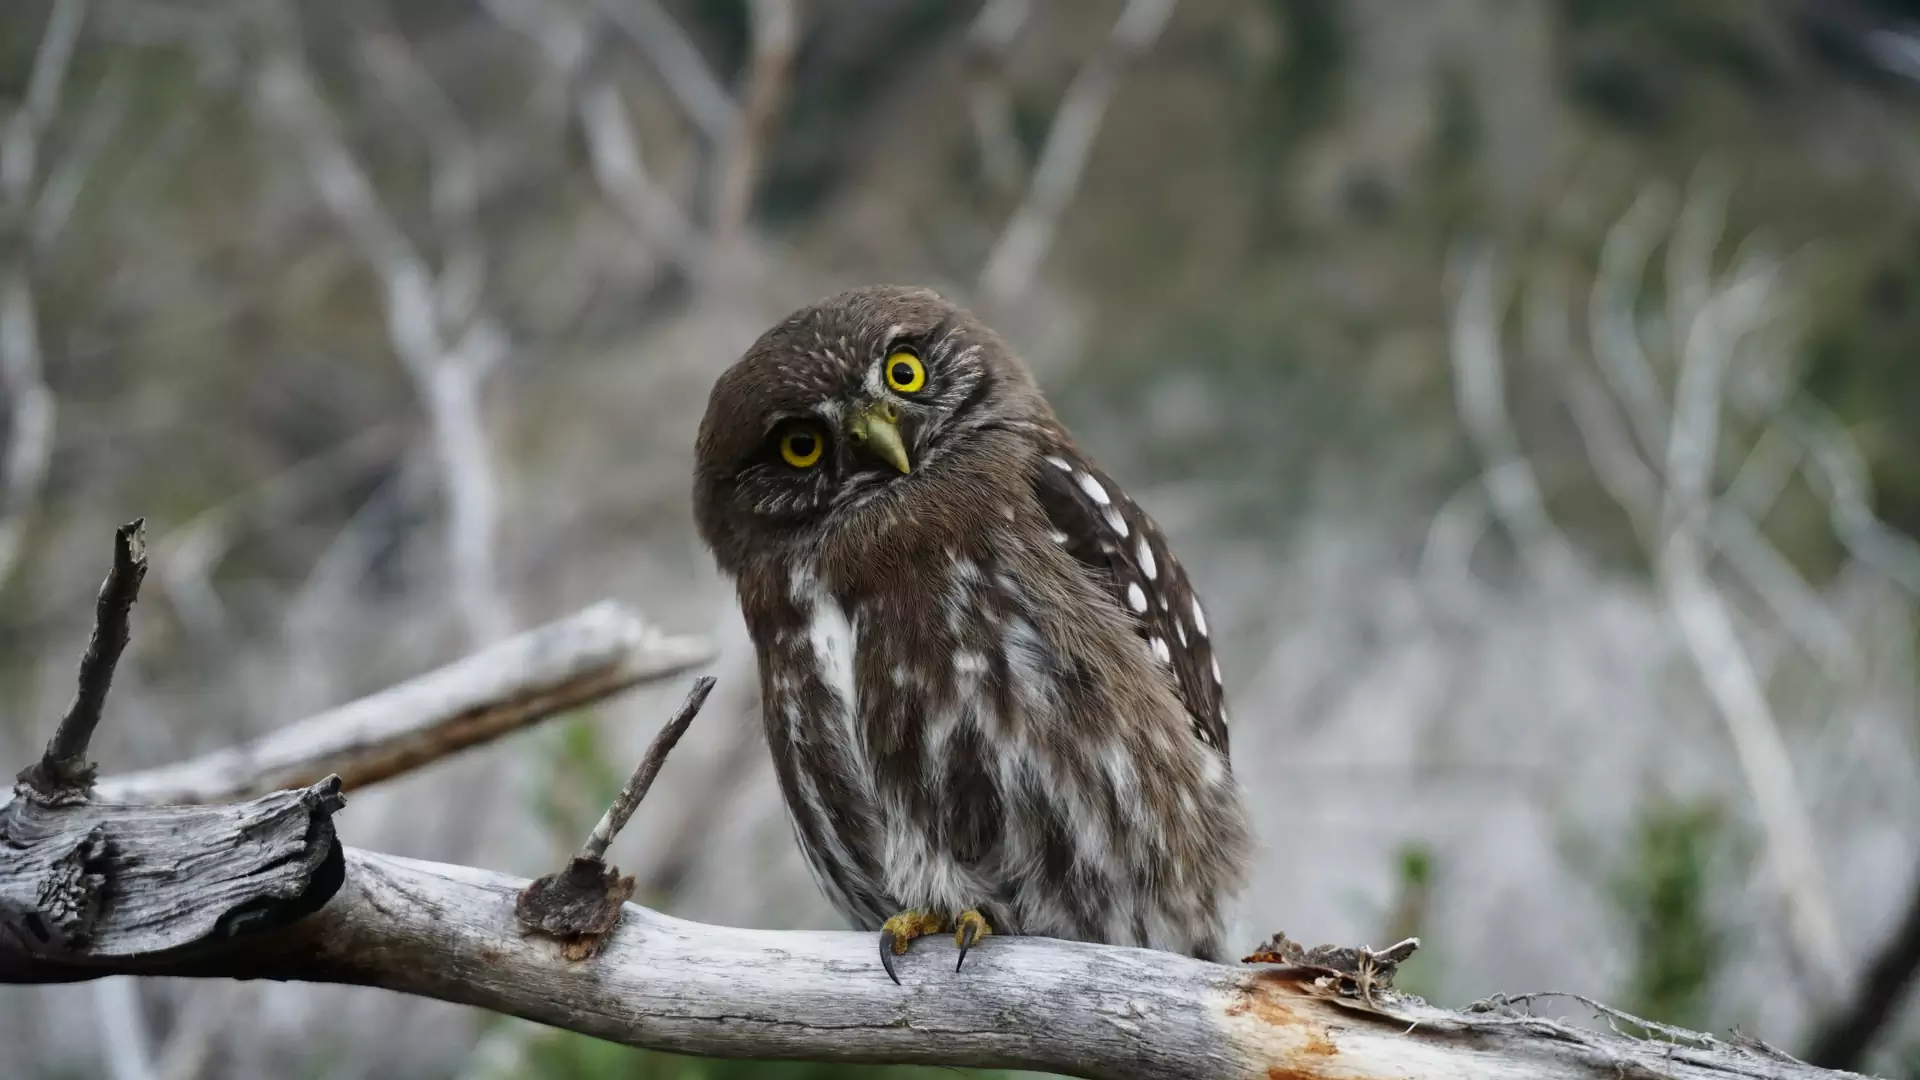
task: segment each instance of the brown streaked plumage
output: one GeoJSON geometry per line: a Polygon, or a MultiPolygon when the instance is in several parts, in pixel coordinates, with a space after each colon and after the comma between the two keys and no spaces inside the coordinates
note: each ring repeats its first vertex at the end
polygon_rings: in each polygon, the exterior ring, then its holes
{"type": "Polygon", "coordinates": [[[715,384],[699,434],[693,501],[700,532],[735,585],[759,658],[767,735],[798,842],[828,898],[859,927],[882,930],[883,961],[921,934],[953,927],[963,952],[983,932],[1035,934],[1220,956],[1224,906],[1242,880],[1249,838],[1227,756],[1226,714],[1206,616],[1156,524],[1075,446],[1023,365],[987,327],[929,290],[879,286],[840,294],[797,312],[764,334],[715,384]]]}

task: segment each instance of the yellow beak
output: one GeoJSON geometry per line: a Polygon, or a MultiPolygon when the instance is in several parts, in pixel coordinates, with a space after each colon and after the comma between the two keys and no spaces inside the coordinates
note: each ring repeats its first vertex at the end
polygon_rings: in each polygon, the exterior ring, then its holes
{"type": "Polygon", "coordinates": [[[890,402],[880,401],[854,412],[846,425],[849,435],[883,460],[897,468],[903,474],[910,473],[911,465],[898,428],[898,414],[890,402]]]}

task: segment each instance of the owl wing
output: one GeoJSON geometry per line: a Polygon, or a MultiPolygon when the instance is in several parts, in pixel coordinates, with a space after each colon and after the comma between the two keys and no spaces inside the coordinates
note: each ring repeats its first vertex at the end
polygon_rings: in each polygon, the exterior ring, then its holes
{"type": "Polygon", "coordinates": [[[1196,736],[1225,756],[1228,750],[1228,730],[1221,675],[1202,608],[1184,570],[1172,555],[1160,528],[1120,487],[1064,440],[1048,448],[1034,474],[1035,494],[1051,522],[1052,538],[1084,566],[1092,578],[1132,617],[1135,629],[1170,672],[1178,697],[1191,715],[1196,736]]]}

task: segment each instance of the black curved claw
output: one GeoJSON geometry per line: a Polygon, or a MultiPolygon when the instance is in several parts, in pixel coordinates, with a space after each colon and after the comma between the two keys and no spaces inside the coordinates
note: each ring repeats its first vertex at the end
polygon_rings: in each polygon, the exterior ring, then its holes
{"type": "Polygon", "coordinates": [[[895,951],[896,937],[893,929],[883,929],[880,934],[880,955],[883,966],[889,977],[898,985],[903,985],[897,974],[895,967],[895,951]]]}
{"type": "Polygon", "coordinates": [[[962,923],[959,930],[958,951],[958,958],[955,969],[956,973],[960,971],[969,950],[980,938],[980,925],[976,922],[969,921],[962,923]]]}

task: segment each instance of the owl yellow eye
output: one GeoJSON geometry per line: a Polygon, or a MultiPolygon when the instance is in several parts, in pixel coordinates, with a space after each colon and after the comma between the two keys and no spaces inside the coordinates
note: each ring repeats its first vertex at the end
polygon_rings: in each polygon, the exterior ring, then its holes
{"type": "Polygon", "coordinates": [[[887,359],[885,370],[887,384],[895,391],[909,393],[920,390],[925,384],[926,376],[924,367],[918,356],[911,352],[902,350],[894,353],[887,359]]]}
{"type": "Polygon", "coordinates": [[[791,466],[802,469],[809,468],[816,464],[822,456],[823,442],[816,430],[810,426],[802,425],[789,430],[780,438],[779,447],[783,459],[791,466]]]}

